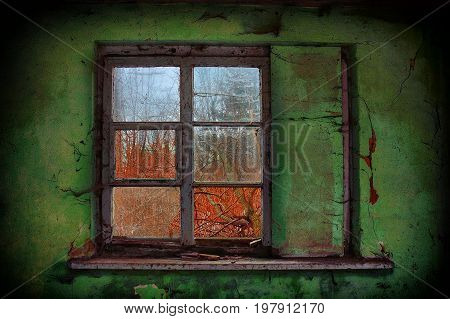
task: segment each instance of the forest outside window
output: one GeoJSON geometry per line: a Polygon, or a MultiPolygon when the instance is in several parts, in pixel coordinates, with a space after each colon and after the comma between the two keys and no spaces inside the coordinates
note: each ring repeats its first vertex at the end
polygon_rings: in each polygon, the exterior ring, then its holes
{"type": "Polygon", "coordinates": [[[102,180],[104,187],[101,200],[103,239],[102,246],[108,250],[115,246],[139,244],[152,250],[166,251],[168,256],[179,253],[170,251],[167,247],[206,249],[221,248],[220,252],[262,253],[261,247],[270,245],[270,208],[268,196],[269,180],[269,128],[268,79],[268,55],[264,56],[257,51],[259,56],[238,56],[226,55],[218,57],[153,56],[145,57],[106,57],[103,84],[103,164],[102,180]]]}

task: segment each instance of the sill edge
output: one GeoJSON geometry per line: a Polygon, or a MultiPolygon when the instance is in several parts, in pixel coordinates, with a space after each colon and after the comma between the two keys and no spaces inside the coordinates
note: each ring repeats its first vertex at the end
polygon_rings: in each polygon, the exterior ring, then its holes
{"type": "Polygon", "coordinates": [[[342,257],[334,258],[327,257],[307,258],[274,259],[252,258],[226,259],[216,261],[200,260],[186,260],[178,258],[112,258],[94,257],[89,259],[70,259],[67,264],[71,269],[80,270],[368,270],[393,269],[394,264],[390,259],[377,257],[353,258],[342,257]]]}

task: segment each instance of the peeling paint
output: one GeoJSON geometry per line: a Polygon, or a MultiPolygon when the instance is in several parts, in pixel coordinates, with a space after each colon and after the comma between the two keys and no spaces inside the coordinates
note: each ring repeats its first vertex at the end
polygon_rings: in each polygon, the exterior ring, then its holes
{"type": "Polygon", "coordinates": [[[375,205],[379,198],[377,191],[374,186],[374,180],[373,163],[372,156],[374,152],[375,154],[377,143],[377,139],[375,131],[373,125],[370,110],[366,101],[362,99],[366,107],[370,124],[371,131],[371,135],[368,141],[368,155],[360,155],[360,158],[362,158],[370,170],[369,183],[369,202],[371,205],[375,205]]]}
{"type": "Polygon", "coordinates": [[[68,256],[71,258],[84,258],[91,257],[94,255],[95,251],[95,246],[94,242],[90,239],[87,239],[81,247],[75,247],[73,241],[71,244],[68,252],[68,256]]]}
{"type": "Polygon", "coordinates": [[[379,196],[375,188],[374,189],[373,180],[373,174],[372,174],[369,179],[370,187],[370,196],[369,203],[373,205],[378,201],[379,196]]]}

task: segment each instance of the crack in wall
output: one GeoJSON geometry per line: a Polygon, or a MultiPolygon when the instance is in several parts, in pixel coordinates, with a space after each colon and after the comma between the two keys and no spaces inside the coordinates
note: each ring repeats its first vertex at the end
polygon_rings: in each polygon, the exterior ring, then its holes
{"type": "Polygon", "coordinates": [[[409,67],[408,72],[406,76],[401,82],[398,90],[396,94],[389,105],[391,108],[393,105],[398,99],[402,93],[406,83],[411,77],[416,65],[416,61],[418,54],[420,51],[422,47],[423,43],[423,41],[422,41],[415,53],[413,57],[409,59],[409,67]]]}

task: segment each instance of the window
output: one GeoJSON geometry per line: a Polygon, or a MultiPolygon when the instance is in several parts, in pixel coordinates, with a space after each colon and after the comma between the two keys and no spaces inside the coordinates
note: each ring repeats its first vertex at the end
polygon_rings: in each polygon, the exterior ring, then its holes
{"type": "Polygon", "coordinates": [[[160,250],[160,254],[171,256],[179,254],[186,246],[201,252],[214,250],[220,254],[229,252],[258,255],[265,255],[263,247],[270,245],[269,156],[270,115],[268,94],[269,58],[265,48],[225,48],[210,47],[205,54],[184,56],[183,47],[169,47],[163,52],[149,56],[106,56],[103,76],[103,129],[102,160],[104,165],[102,173],[103,184],[101,213],[103,234],[102,245],[108,249],[128,245],[138,244],[160,250]],[[222,53],[217,56],[210,56],[211,50],[222,53]]]}
{"type": "Polygon", "coordinates": [[[98,45],[96,129],[96,184],[101,185],[97,203],[96,244],[97,252],[94,259],[71,262],[71,267],[79,269],[273,269],[278,270],[301,269],[383,269],[392,267],[392,262],[383,258],[360,259],[352,244],[351,205],[351,140],[350,111],[345,52],[339,47],[270,46],[263,47],[121,45],[98,45]]]}

